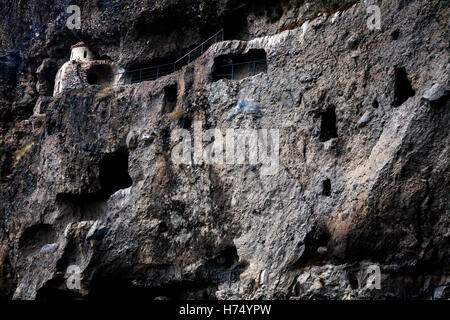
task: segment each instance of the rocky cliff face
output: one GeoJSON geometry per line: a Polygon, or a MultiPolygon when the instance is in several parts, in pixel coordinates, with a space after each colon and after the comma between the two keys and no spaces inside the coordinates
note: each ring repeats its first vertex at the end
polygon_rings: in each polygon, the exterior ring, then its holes
{"type": "Polygon", "coordinates": [[[82,12],[82,30],[69,31],[65,26],[65,1],[57,1],[45,11],[47,1],[23,1],[0,4],[0,11],[10,18],[2,21],[0,64],[1,107],[0,184],[0,296],[10,299],[143,298],[354,299],[448,298],[450,229],[449,224],[449,87],[448,24],[450,12],[447,1],[381,1],[381,30],[367,28],[369,0],[320,9],[317,3],[294,2],[274,3],[218,1],[79,1],[82,12]],[[133,84],[76,88],[50,98],[57,69],[68,59],[70,45],[83,39],[99,57],[126,69],[167,61],[177,57],[225,25],[226,40],[213,45],[201,57],[165,78],[133,84]],[[178,142],[172,138],[178,128],[195,138],[198,127],[203,133],[208,129],[266,129],[279,131],[279,167],[270,175],[264,174],[262,164],[176,163],[173,154],[178,142]],[[219,76],[220,62],[258,54],[265,55],[265,68],[232,80],[219,76]],[[79,289],[67,288],[68,268],[75,265],[81,276],[79,289]],[[371,270],[379,272],[381,290],[367,285],[371,270]]]}

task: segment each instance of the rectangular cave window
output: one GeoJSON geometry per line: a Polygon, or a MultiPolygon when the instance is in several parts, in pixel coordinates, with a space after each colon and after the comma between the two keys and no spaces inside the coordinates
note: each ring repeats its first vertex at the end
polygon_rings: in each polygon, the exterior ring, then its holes
{"type": "Polygon", "coordinates": [[[163,107],[162,109],[163,113],[169,113],[173,111],[175,109],[177,101],[177,85],[175,84],[171,85],[164,88],[164,96],[163,107]]]}
{"type": "Polygon", "coordinates": [[[241,80],[241,79],[261,73],[267,73],[267,58],[265,50],[261,49],[251,49],[248,53],[239,55],[225,55],[215,58],[213,69],[213,81],[217,81],[221,79],[241,80]]]}
{"type": "Polygon", "coordinates": [[[329,179],[327,179],[322,182],[322,195],[327,196],[331,196],[331,180],[329,179]]]}
{"type": "Polygon", "coordinates": [[[396,68],[395,71],[394,95],[394,99],[393,104],[395,108],[401,105],[409,98],[415,95],[415,92],[412,87],[405,68],[401,67],[402,68],[396,68]]]}
{"type": "Polygon", "coordinates": [[[337,138],[336,116],[335,111],[335,106],[331,105],[326,110],[326,111],[321,114],[321,122],[320,135],[319,139],[321,142],[325,142],[333,138],[337,138]]]}

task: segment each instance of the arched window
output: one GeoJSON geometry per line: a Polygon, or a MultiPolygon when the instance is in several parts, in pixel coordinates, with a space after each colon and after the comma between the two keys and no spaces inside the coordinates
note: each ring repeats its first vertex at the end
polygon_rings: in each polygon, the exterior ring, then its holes
{"type": "Polygon", "coordinates": [[[84,58],[87,58],[87,51],[85,49],[84,54],[84,58]]]}

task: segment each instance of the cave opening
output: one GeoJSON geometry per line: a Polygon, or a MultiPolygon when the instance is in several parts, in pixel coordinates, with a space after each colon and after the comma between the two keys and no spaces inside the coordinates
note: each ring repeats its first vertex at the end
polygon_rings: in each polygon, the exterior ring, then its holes
{"type": "Polygon", "coordinates": [[[163,113],[169,113],[175,110],[176,105],[177,101],[177,84],[173,84],[175,85],[171,85],[164,88],[164,93],[163,110],[162,108],[163,113]]]}
{"type": "Polygon", "coordinates": [[[379,103],[377,99],[374,99],[372,103],[372,107],[376,109],[379,107],[379,103]]]}
{"type": "Polygon", "coordinates": [[[119,190],[127,188],[132,185],[132,180],[128,172],[128,163],[129,153],[125,151],[119,151],[113,153],[107,154],[100,160],[99,165],[99,177],[101,188],[101,192],[103,196],[108,197],[119,190]]]}
{"type": "Polygon", "coordinates": [[[300,242],[300,245],[304,243],[304,251],[303,253],[296,262],[292,264],[291,268],[296,269],[301,268],[308,265],[323,265],[327,263],[327,249],[324,253],[319,251],[319,248],[328,248],[328,244],[331,237],[330,233],[326,225],[322,223],[315,225],[313,225],[312,230],[306,236],[304,242],[300,242]]]}
{"type": "Polygon", "coordinates": [[[393,104],[395,108],[401,105],[409,98],[415,96],[415,91],[412,87],[411,82],[408,77],[405,67],[395,68],[394,96],[393,104]]]}
{"type": "Polygon", "coordinates": [[[110,65],[94,65],[88,70],[87,75],[87,82],[91,85],[101,85],[108,84],[110,83],[112,79],[113,71],[110,65]]]}
{"type": "Polygon", "coordinates": [[[128,161],[129,153],[126,151],[119,151],[117,152],[109,153],[103,156],[98,165],[99,171],[99,179],[100,187],[98,191],[87,193],[61,193],[57,194],[56,200],[59,206],[69,215],[85,220],[96,220],[99,216],[103,216],[107,207],[107,201],[111,195],[120,190],[132,186],[132,180],[128,172],[128,161]]]}
{"type": "Polygon", "coordinates": [[[226,37],[227,40],[240,40],[247,41],[257,37],[258,36],[251,32],[254,32],[251,21],[256,18],[264,20],[266,24],[271,24],[280,20],[286,11],[291,9],[293,6],[298,7],[302,4],[303,0],[292,1],[288,0],[250,0],[246,1],[232,0],[226,1],[226,3],[222,21],[223,26],[227,32],[226,37]]]}
{"type": "Polygon", "coordinates": [[[329,179],[327,179],[322,182],[322,195],[327,196],[331,196],[331,180],[329,179]]]}
{"type": "Polygon", "coordinates": [[[250,76],[253,76],[260,73],[267,73],[267,56],[264,49],[251,49],[245,54],[223,55],[215,58],[213,68],[212,75],[213,81],[217,81],[221,79],[240,80],[250,76]]]}
{"type": "Polygon", "coordinates": [[[238,255],[236,246],[232,245],[234,246],[229,246],[227,247],[222,251],[220,253],[214,260],[214,262],[222,268],[227,269],[235,267],[239,261],[239,257],[238,255]]]}
{"type": "Polygon", "coordinates": [[[338,137],[337,133],[336,120],[335,106],[331,105],[326,110],[326,111],[321,114],[321,122],[320,135],[319,139],[321,142],[325,142],[331,139],[336,138],[338,137]]]}
{"type": "Polygon", "coordinates": [[[394,41],[398,39],[400,34],[399,30],[397,29],[395,30],[391,33],[391,37],[393,41],[394,39],[394,41]]]}

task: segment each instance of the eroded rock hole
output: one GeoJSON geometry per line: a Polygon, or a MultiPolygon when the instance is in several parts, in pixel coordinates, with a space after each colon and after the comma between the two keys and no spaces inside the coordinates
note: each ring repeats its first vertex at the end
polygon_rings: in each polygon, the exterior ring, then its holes
{"type": "Polygon", "coordinates": [[[109,196],[121,189],[129,188],[132,184],[132,180],[128,172],[128,163],[129,153],[124,151],[120,151],[114,153],[108,154],[103,157],[99,164],[99,177],[101,186],[102,194],[105,196],[109,196]]]}
{"type": "Polygon", "coordinates": [[[319,139],[321,142],[325,142],[333,138],[337,138],[336,116],[335,111],[335,106],[329,106],[326,110],[326,111],[321,114],[321,124],[320,135],[319,139]]]}
{"type": "Polygon", "coordinates": [[[411,85],[411,81],[409,80],[405,67],[395,69],[395,74],[394,95],[394,99],[393,104],[395,108],[401,105],[409,98],[415,95],[415,92],[411,85]]]}
{"type": "Polygon", "coordinates": [[[379,107],[379,103],[377,99],[374,99],[372,103],[372,107],[376,109],[377,108],[379,107]]]}
{"type": "Polygon", "coordinates": [[[331,183],[330,179],[327,179],[322,182],[322,195],[327,196],[331,196],[331,183]]]}
{"type": "Polygon", "coordinates": [[[217,81],[221,79],[242,80],[241,79],[261,73],[267,73],[267,59],[265,50],[261,49],[251,49],[248,53],[239,55],[225,55],[215,58],[212,75],[213,81],[217,81]]]}

